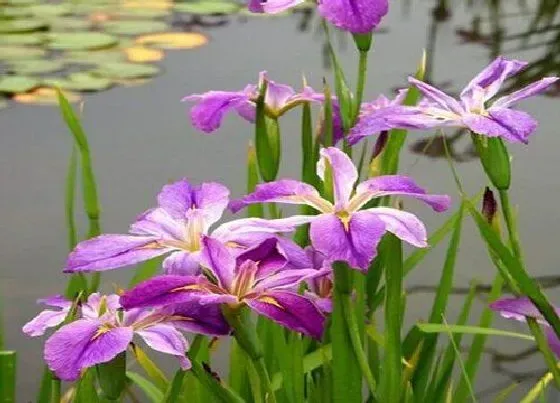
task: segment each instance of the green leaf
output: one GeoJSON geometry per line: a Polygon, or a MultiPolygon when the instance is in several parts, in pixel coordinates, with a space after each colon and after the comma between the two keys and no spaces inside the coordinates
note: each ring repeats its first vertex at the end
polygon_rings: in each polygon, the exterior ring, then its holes
{"type": "Polygon", "coordinates": [[[63,53],[60,57],[68,63],[83,65],[100,65],[108,63],[125,61],[125,54],[119,49],[111,49],[94,50],[90,51],[71,51],[63,53]]]}
{"type": "Polygon", "coordinates": [[[147,261],[143,263],[138,266],[133,277],[130,281],[128,286],[131,288],[141,282],[146,280],[150,278],[159,272],[163,259],[162,257],[157,257],[147,261]]]}
{"type": "Polygon", "coordinates": [[[519,383],[513,383],[499,392],[496,396],[493,401],[493,403],[507,403],[508,399],[512,393],[516,390],[519,385],[519,383]]]}
{"type": "Polygon", "coordinates": [[[14,76],[8,76],[0,77],[0,92],[9,93],[27,92],[38,86],[41,83],[37,79],[27,76],[14,76]]]}
{"type": "Polygon", "coordinates": [[[137,362],[144,370],[148,375],[152,381],[158,388],[160,391],[165,392],[169,386],[169,382],[162,370],[151,360],[141,348],[134,344],[133,347],[133,351],[137,362]]]}
{"type": "MultiPolygon", "coordinates": [[[[256,151],[253,145],[249,144],[247,159],[247,194],[252,193],[255,189],[259,182],[258,164],[257,159],[256,151]]],[[[259,203],[260,204],[252,204],[248,206],[248,217],[260,218],[264,218],[264,212],[263,205],[259,203]]]]}
{"type": "Polygon", "coordinates": [[[200,1],[184,3],[175,4],[174,9],[176,12],[200,15],[229,14],[233,14],[239,11],[241,8],[238,3],[234,2],[215,0],[208,1],[200,1]]]}
{"type": "Polygon", "coordinates": [[[100,65],[96,73],[103,77],[114,79],[133,79],[153,77],[159,73],[159,67],[147,64],[139,64],[124,62],[109,62],[100,65]]]}
{"type": "Polygon", "coordinates": [[[47,85],[73,91],[101,91],[110,88],[113,84],[111,80],[106,78],[100,77],[90,72],[78,72],[76,73],[71,73],[66,79],[64,78],[47,79],[43,82],[47,85]]]}
{"type": "Polygon", "coordinates": [[[45,35],[42,33],[29,33],[25,34],[8,34],[0,35],[0,46],[13,45],[40,45],[44,43],[46,39],[45,35]]]}
{"type": "Polygon", "coordinates": [[[519,333],[495,329],[476,326],[454,325],[449,325],[430,323],[419,323],[416,325],[422,332],[429,333],[455,333],[468,334],[483,335],[500,336],[517,338],[534,342],[534,337],[526,334],[519,333]]]}
{"type": "Polygon", "coordinates": [[[551,372],[548,372],[538,381],[520,401],[520,403],[531,403],[535,402],[538,398],[543,396],[545,390],[551,382],[553,380],[553,376],[551,372]]]}
{"type": "Polygon", "coordinates": [[[174,403],[180,401],[180,394],[181,394],[185,377],[186,371],[182,370],[178,370],[175,374],[171,384],[169,384],[168,388],[162,401],[164,403],[174,403]]]}
{"type": "Polygon", "coordinates": [[[8,70],[16,74],[25,75],[42,74],[56,72],[61,70],[65,67],[63,62],[58,61],[54,60],[42,59],[29,59],[31,60],[19,61],[13,61],[8,64],[8,70]]]}
{"type": "Polygon", "coordinates": [[[48,23],[42,20],[34,19],[28,18],[30,19],[20,19],[4,20],[0,20],[0,34],[6,33],[10,34],[19,33],[24,33],[37,31],[45,29],[48,27],[48,23]]]}
{"type": "Polygon", "coordinates": [[[117,35],[138,35],[148,33],[162,32],[168,30],[168,25],[164,22],[160,21],[140,20],[114,20],[103,23],[103,28],[105,32],[117,35]]]}
{"type": "Polygon", "coordinates": [[[93,25],[91,21],[87,19],[70,17],[57,17],[57,18],[49,20],[50,30],[54,32],[67,31],[88,31],[93,25]]]}
{"type": "Polygon", "coordinates": [[[255,140],[256,154],[260,173],[263,180],[267,182],[275,180],[279,169],[279,160],[277,152],[280,147],[275,148],[272,140],[273,136],[279,137],[279,131],[272,135],[269,131],[271,128],[267,122],[265,98],[268,84],[265,80],[261,86],[256,104],[255,140]]]}
{"type": "Polygon", "coordinates": [[[116,45],[119,41],[117,37],[105,33],[85,31],[83,32],[67,32],[49,33],[47,47],[54,50],[65,50],[69,51],[82,50],[91,50],[107,48],[116,45]]]}
{"type": "Polygon", "coordinates": [[[46,51],[42,49],[29,47],[19,46],[0,46],[0,60],[7,61],[14,60],[18,61],[23,60],[35,59],[41,57],[43,57],[46,53],[46,51]]]}
{"type": "Polygon", "coordinates": [[[90,367],[80,379],[77,383],[73,403],[98,403],[99,399],[96,388],[95,379],[95,371],[90,367]]]}
{"type": "Polygon", "coordinates": [[[0,351],[0,402],[5,403],[15,403],[16,389],[16,351],[0,351]]]}
{"type": "Polygon", "coordinates": [[[150,400],[153,403],[160,403],[163,401],[164,395],[155,385],[145,378],[135,372],[127,371],[126,375],[129,380],[139,387],[150,400]]]}
{"type": "Polygon", "coordinates": [[[97,372],[97,376],[101,390],[108,399],[116,400],[121,396],[126,384],[126,353],[124,352],[119,354],[112,360],[106,363],[99,364],[96,366],[97,372]]]}
{"type": "Polygon", "coordinates": [[[234,391],[218,380],[210,373],[197,361],[193,361],[191,370],[194,375],[214,397],[217,401],[225,403],[244,403],[244,400],[239,397],[234,391]]]}
{"type": "Polygon", "coordinates": [[[50,403],[51,389],[51,383],[52,375],[49,369],[45,366],[43,370],[39,390],[37,394],[36,403],[50,403]]]}
{"type": "Polygon", "coordinates": [[[392,402],[399,402],[401,395],[402,353],[401,349],[402,303],[403,262],[402,257],[402,242],[392,234],[388,234],[384,252],[385,260],[385,280],[387,288],[385,306],[385,338],[386,344],[385,348],[384,369],[382,380],[383,401],[392,402]]]}
{"type": "Polygon", "coordinates": [[[28,11],[38,18],[45,19],[50,19],[54,17],[58,17],[71,14],[72,12],[72,7],[68,4],[61,3],[59,4],[44,4],[32,5],[26,8],[28,11]]]}

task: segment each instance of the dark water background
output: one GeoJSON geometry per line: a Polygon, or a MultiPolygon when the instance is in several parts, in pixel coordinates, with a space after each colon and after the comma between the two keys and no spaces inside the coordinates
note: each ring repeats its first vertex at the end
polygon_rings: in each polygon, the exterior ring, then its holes
{"type": "MultiPolygon", "coordinates": [[[[237,197],[245,190],[245,158],[248,141],[252,138],[252,126],[235,115],[225,120],[222,130],[209,137],[191,128],[184,103],[178,102],[184,95],[214,89],[239,89],[256,80],[259,70],[267,70],[272,79],[298,86],[303,72],[311,85],[319,89],[322,76],[332,74],[324,68],[322,49],[324,38],[319,32],[319,19],[313,16],[305,33],[299,30],[302,14],[279,18],[229,18],[226,26],[205,30],[211,43],[196,50],[170,52],[161,64],[164,73],[141,87],[115,89],[86,97],[83,122],[89,136],[102,206],[103,232],[124,232],[137,214],[153,205],[157,191],[165,182],[187,176],[193,181],[216,180],[228,185],[237,197]]],[[[27,339],[20,331],[21,326],[38,312],[34,299],[62,291],[66,280],[61,271],[67,250],[64,210],[64,181],[72,142],[56,108],[15,105],[0,111],[0,287],[8,348],[19,350],[19,372],[18,401],[32,401],[40,375],[42,339],[27,339]]],[[[371,61],[365,100],[405,85],[406,76],[415,69],[423,48],[432,49],[431,81],[457,92],[492,59],[497,50],[480,44],[462,44],[455,30],[470,27],[473,17],[480,14],[482,30],[487,33],[497,26],[488,20],[489,6],[483,1],[471,7],[457,0],[448,5],[449,17],[446,21],[434,22],[432,1],[394,2],[382,26],[386,32],[377,35],[371,61]]],[[[556,276],[558,272],[558,241],[560,189],[557,164],[560,141],[558,130],[559,99],[541,96],[521,106],[541,123],[529,146],[514,146],[512,198],[519,211],[519,226],[527,264],[533,276],[556,276]]],[[[487,346],[498,349],[487,353],[475,387],[482,401],[489,401],[488,390],[509,385],[514,377],[540,376],[545,367],[540,357],[502,362],[504,369],[492,369],[492,357],[517,353],[533,346],[515,340],[491,338],[487,346]]],[[[472,223],[467,219],[457,264],[455,286],[466,287],[472,279],[489,284],[496,273],[472,223]]],[[[450,194],[459,199],[446,160],[405,152],[401,168],[433,192],[450,194]]],[[[284,162],[280,176],[299,176],[299,113],[295,111],[282,118],[284,162]]],[[[406,280],[407,287],[438,284],[446,245],[444,241],[406,280]]],[[[528,27],[532,13],[521,11],[517,2],[500,7],[500,22],[505,33],[523,32],[528,27]]],[[[412,290],[405,316],[409,325],[428,316],[433,296],[428,290],[412,290]]],[[[465,188],[473,194],[487,183],[477,161],[457,164],[465,188]]],[[[355,81],[356,56],[348,37],[334,40],[350,81],[355,81]]],[[[520,41],[500,44],[505,55],[531,61],[544,57],[547,47],[519,51],[520,41]]],[[[125,285],[133,272],[124,268],[104,275],[105,291],[112,291],[112,284],[125,285]]],[[[432,231],[446,219],[413,202],[406,206],[418,212],[432,231]]],[[[453,296],[447,312],[448,321],[453,321],[465,296],[453,296]]],[[[496,317],[495,327],[526,332],[525,327],[496,317]]],[[[476,325],[485,296],[481,294],[470,323],[476,325]]],[[[407,147],[431,133],[411,132],[407,147]]],[[[466,150],[469,144],[466,138],[457,142],[458,154],[466,150]]],[[[560,294],[553,287],[547,291],[553,301],[560,302],[560,294]]],[[[544,33],[530,43],[544,42],[552,34],[544,33]]],[[[518,388],[525,392],[535,378],[518,388]]],[[[527,7],[534,10],[537,3],[530,1],[527,7]]]]}

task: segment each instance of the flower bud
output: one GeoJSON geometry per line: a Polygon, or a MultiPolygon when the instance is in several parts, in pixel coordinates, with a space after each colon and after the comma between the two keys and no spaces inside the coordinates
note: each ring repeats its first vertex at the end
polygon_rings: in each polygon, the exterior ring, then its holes
{"type": "Polygon", "coordinates": [[[482,213],[486,220],[491,225],[494,230],[500,233],[499,221],[499,217],[497,213],[498,209],[497,202],[492,191],[489,187],[486,187],[483,197],[482,208],[482,213]]]}
{"type": "Polygon", "coordinates": [[[510,157],[507,149],[502,139],[497,137],[488,138],[473,133],[472,138],[482,164],[483,168],[491,182],[498,190],[505,190],[509,189],[511,182],[511,178],[510,157]]]}

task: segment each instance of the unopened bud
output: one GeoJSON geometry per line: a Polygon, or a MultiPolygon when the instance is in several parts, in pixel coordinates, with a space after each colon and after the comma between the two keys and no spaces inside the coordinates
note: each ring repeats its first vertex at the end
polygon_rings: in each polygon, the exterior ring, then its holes
{"type": "Polygon", "coordinates": [[[380,156],[386,146],[389,136],[388,131],[382,131],[379,135],[374,146],[370,160],[368,172],[368,177],[372,177],[379,176],[381,172],[381,160],[380,156]]]}
{"type": "Polygon", "coordinates": [[[482,213],[486,219],[488,223],[492,224],[493,219],[496,215],[497,209],[497,203],[492,191],[489,187],[486,187],[483,197],[482,209],[482,213]]]}

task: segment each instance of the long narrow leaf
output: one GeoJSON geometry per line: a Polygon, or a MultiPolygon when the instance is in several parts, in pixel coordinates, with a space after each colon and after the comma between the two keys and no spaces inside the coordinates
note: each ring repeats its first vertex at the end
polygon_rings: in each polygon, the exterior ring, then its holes
{"type": "Polygon", "coordinates": [[[0,351],[0,402],[5,403],[15,403],[16,401],[16,351],[0,351]]]}
{"type": "Polygon", "coordinates": [[[153,403],[161,403],[164,397],[163,393],[159,390],[157,386],[139,374],[135,372],[131,371],[127,371],[126,375],[129,380],[139,387],[150,400],[153,403]]]}
{"type": "Polygon", "coordinates": [[[479,335],[500,336],[511,337],[534,342],[534,337],[526,334],[500,330],[499,329],[487,328],[475,326],[457,325],[447,325],[427,323],[420,323],[416,325],[420,328],[420,330],[426,333],[449,333],[472,334],[479,335]]]}

